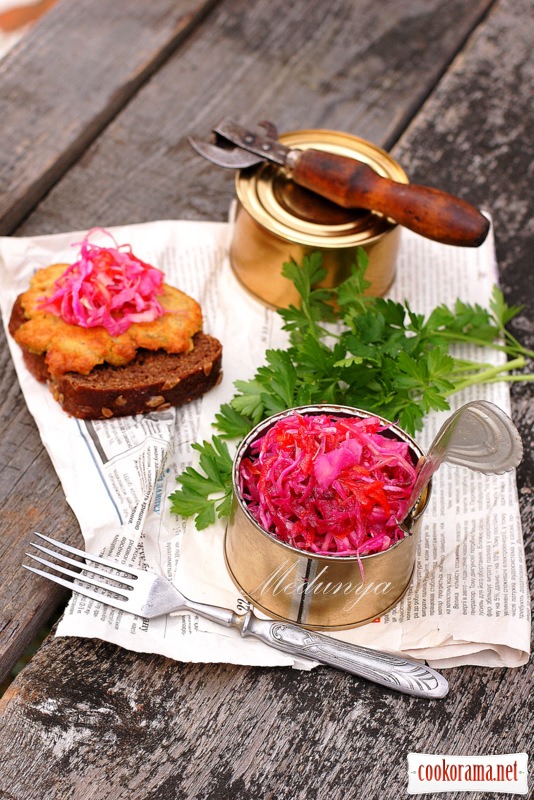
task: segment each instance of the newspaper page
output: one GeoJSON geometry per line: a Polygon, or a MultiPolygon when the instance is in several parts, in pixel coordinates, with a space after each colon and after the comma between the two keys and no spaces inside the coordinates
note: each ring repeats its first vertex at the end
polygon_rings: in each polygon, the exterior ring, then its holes
{"type": "MultiPolygon", "coordinates": [[[[228,576],[223,557],[224,522],[219,521],[200,533],[192,522],[171,514],[169,496],[177,486],[175,477],[196,459],[190,444],[212,437],[212,421],[220,406],[234,394],[234,380],[250,378],[263,362],[266,349],[286,345],[279,315],[250,297],[233,276],[227,252],[231,228],[227,224],[180,221],[160,221],[111,229],[118,243],[130,243],[137,256],[165,271],[167,282],[180,288],[201,302],[205,330],[223,342],[223,381],[201,399],[183,407],[150,414],[99,421],[82,421],[66,416],[47,389],[27,372],[18,345],[7,335],[21,387],[68,500],[80,524],[87,551],[110,557],[125,566],[137,566],[166,576],[190,599],[243,611],[247,605],[228,576]]],[[[346,641],[412,656],[439,668],[467,664],[517,667],[528,660],[530,636],[529,596],[514,472],[492,477],[443,464],[435,478],[432,497],[419,536],[415,575],[403,600],[383,618],[368,625],[330,635],[346,641]]],[[[187,612],[147,620],[74,594],[58,628],[58,635],[96,637],[135,651],[157,653],[182,661],[311,667],[314,663],[289,656],[187,612]]],[[[440,303],[453,304],[458,296],[465,302],[487,304],[497,274],[491,237],[477,250],[443,246],[404,230],[395,282],[388,296],[401,301],[408,299],[413,310],[424,314],[440,303]]],[[[25,290],[34,270],[52,263],[73,261],[84,232],[29,238],[0,238],[0,303],[6,328],[16,295],[25,290]]],[[[453,395],[452,411],[472,399],[488,399],[509,413],[509,393],[506,384],[494,384],[453,395]]],[[[451,411],[429,415],[418,440],[425,450],[451,411]]],[[[484,362],[502,363],[502,354],[484,352],[484,362]]],[[[457,354],[476,360],[482,356],[468,346],[457,354]]],[[[43,518],[41,530],[53,537],[43,518]]]]}

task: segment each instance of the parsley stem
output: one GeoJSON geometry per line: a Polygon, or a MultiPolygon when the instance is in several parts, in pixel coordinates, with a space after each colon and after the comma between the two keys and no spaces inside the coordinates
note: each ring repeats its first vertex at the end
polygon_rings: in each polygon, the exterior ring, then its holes
{"type": "Polygon", "coordinates": [[[524,347],[520,344],[510,335],[511,340],[509,344],[498,344],[494,342],[478,338],[468,334],[464,334],[440,330],[439,336],[452,342],[464,342],[491,349],[504,352],[508,355],[523,355],[531,358],[534,357],[534,352],[524,347]]]}
{"type": "Polygon", "coordinates": [[[493,378],[484,380],[483,383],[488,384],[488,383],[509,382],[515,382],[534,381],[534,374],[520,375],[507,374],[505,375],[498,375],[493,378]]]}
{"type": "Polygon", "coordinates": [[[506,364],[493,367],[480,372],[455,384],[455,389],[447,393],[447,396],[470,386],[478,384],[495,382],[502,380],[507,381],[522,380],[534,380],[534,374],[509,375],[512,370],[524,367],[525,363],[523,356],[516,359],[506,362],[506,364]],[[504,375],[501,373],[509,373],[504,375]]]}
{"type": "Polygon", "coordinates": [[[530,350],[522,345],[506,328],[502,328],[503,334],[505,338],[509,343],[510,351],[521,353],[531,358],[534,357],[534,351],[530,350]]]}
{"type": "Polygon", "coordinates": [[[479,373],[483,369],[491,369],[494,365],[490,363],[458,359],[454,358],[454,369],[453,376],[458,375],[459,376],[464,373],[479,373]]]}

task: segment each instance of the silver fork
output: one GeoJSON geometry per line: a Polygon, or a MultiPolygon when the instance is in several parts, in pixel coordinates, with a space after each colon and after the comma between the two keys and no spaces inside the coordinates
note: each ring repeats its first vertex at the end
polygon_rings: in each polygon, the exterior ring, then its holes
{"type": "Polygon", "coordinates": [[[397,691],[416,697],[439,700],[448,694],[448,683],[442,675],[424,664],[401,657],[342,642],[286,622],[263,620],[255,616],[252,609],[243,614],[235,614],[232,610],[192,601],[179,592],[169,580],[156,574],[130,567],[126,568],[109,559],[89,554],[36,532],[35,535],[56,549],[31,541],[31,546],[42,553],[53,558],[55,562],[33,553],[25,554],[54,573],[23,564],[24,568],[94,600],[148,619],[174,612],[191,612],[228,628],[236,628],[243,637],[252,636],[282,652],[311,659],[354,674],[397,691]],[[69,567],[81,569],[81,573],[69,567]]]}

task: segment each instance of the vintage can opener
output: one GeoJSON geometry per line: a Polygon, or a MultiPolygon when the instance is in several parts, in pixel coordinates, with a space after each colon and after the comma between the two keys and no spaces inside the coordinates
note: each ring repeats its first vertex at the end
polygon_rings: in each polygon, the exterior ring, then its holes
{"type": "Polygon", "coordinates": [[[207,142],[194,138],[188,140],[197,152],[213,163],[226,168],[241,169],[266,161],[271,162],[283,168],[294,182],[345,208],[364,208],[383,215],[427,238],[440,242],[459,246],[476,247],[484,243],[490,227],[489,220],[475,207],[463,200],[437,189],[419,185],[398,183],[381,176],[366,164],[355,159],[315,149],[300,150],[288,147],[278,140],[275,125],[267,122],[259,123],[265,132],[261,133],[248,130],[226,118],[213,130],[214,142],[207,142]]]}

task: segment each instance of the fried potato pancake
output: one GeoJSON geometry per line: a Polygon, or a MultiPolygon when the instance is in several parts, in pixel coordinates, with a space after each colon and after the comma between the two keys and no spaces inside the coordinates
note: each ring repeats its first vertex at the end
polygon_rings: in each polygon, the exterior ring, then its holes
{"type": "Polygon", "coordinates": [[[56,264],[37,271],[30,282],[30,288],[20,297],[27,321],[22,324],[16,332],[15,338],[19,345],[36,354],[45,354],[46,363],[51,374],[61,375],[71,371],[86,375],[97,365],[107,363],[113,366],[122,366],[133,360],[139,348],[155,351],[161,349],[173,354],[188,352],[193,348],[192,336],[202,328],[202,313],[198,302],[176,288],[163,284],[163,293],[157,297],[166,313],[152,322],[134,323],[123,333],[113,338],[103,326],[87,328],[65,322],[62,318],[38,307],[43,297],[53,295],[55,281],[67,270],[68,264],[56,264]]]}

